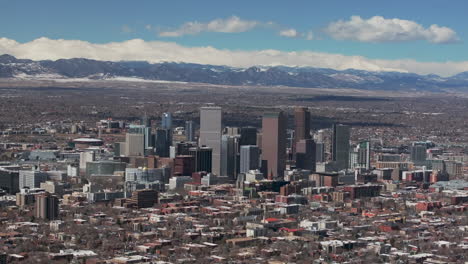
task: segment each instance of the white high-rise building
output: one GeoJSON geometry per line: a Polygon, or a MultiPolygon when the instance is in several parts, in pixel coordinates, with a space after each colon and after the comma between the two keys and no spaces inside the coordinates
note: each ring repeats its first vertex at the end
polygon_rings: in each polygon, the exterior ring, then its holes
{"type": "Polygon", "coordinates": [[[208,147],[212,148],[212,173],[220,176],[221,158],[221,144],[222,122],[222,111],[221,107],[209,106],[211,107],[202,107],[200,110],[200,132],[199,145],[202,146],[204,145],[208,147]]]}

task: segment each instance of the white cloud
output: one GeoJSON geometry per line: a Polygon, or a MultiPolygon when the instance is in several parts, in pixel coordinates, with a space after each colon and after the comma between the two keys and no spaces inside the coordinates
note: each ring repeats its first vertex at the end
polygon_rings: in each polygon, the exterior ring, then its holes
{"type": "Polygon", "coordinates": [[[351,16],[350,20],[346,21],[341,20],[331,23],[325,28],[325,32],[335,39],[342,40],[350,40],[364,42],[395,42],[404,41],[425,40],[434,43],[452,43],[460,41],[455,31],[447,27],[444,27],[434,24],[427,28],[413,21],[394,18],[392,19],[387,19],[381,16],[375,16],[368,19],[363,19],[359,16],[351,16]]]}
{"type": "Polygon", "coordinates": [[[219,18],[205,23],[194,21],[185,23],[176,29],[172,30],[159,30],[158,35],[161,37],[179,37],[187,35],[197,35],[206,32],[236,33],[246,32],[254,29],[260,27],[274,31],[277,31],[279,36],[291,38],[304,38],[308,40],[312,40],[312,33],[302,33],[293,28],[286,28],[272,21],[267,22],[252,20],[245,20],[235,16],[231,16],[231,17],[224,19],[219,18]]]}
{"type": "Polygon", "coordinates": [[[295,38],[299,36],[299,34],[296,30],[291,28],[292,29],[288,29],[282,30],[278,33],[280,34],[278,35],[291,38],[295,38]]]}
{"type": "Polygon", "coordinates": [[[248,31],[264,23],[259,22],[251,20],[244,20],[236,16],[233,16],[226,19],[216,19],[206,23],[196,22],[198,21],[184,23],[177,29],[170,31],[163,31],[159,32],[159,36],[164,37],[178,37],[186,35],[195,35],[199,34],[203,32],[211,32],[234,33],[238,33],[248,31]]]}
{"type": "Polygon", "coordinates": [[[340,70],[353,68],[362,70],[379,71],[389,71],[412,72],[423,74],[435,73],[444,76],[452,75],[464,71],[468,71],[468,61],[458,62],[420,62],[408,59],[404,60],[379,60],[358,56],[351,56],[310,51],[299,51],[285,52],[271,49],[251,51],[217,49],[210,46],[200,47],[186,47],[173,42],[153,41],[146,41],[139,39],[117,42],[98,44],[77,40],[49,39],[43,37],[23,44],[7,38],[0,38],[0,54],[10,54],[19,58],[38,60],[48,59],[53,60],[64,58],[75,58],[79,57],[100,60],[116,61],[127,60],[141,60],[153,63],[166,61],[175,62],[183,62],[220,65],[227,65],[237,67],[248,67],[256,65],[268,65],[305,66],[329,68],[340,70]]]}
{"type": "Polygon", "coordinates": [[[291,28],[287,29],[279,30],[278,34],[283,37],[294,38],[304,38],[302,39],[310,40],[314,39],[313,33],[312,31],[306,32],[305,33],[299,32],[295,29],[294,28],[291,28]]]}

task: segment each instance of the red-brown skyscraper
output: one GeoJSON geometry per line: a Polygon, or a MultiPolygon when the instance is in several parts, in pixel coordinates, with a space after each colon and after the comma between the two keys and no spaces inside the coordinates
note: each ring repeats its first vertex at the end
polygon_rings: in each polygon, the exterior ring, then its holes
{"type": "Polygon", "coordinates": [[[310,133],[310,122],[311,118],[310,113],[308,109],[304,107],[296,107],[294,113],[294,123],[295,125],[294,130],[295,128],[294,141],[292,146],[294,154],[296,151],[296,146],[299,141],[305,139],[309,139],[311,138],[310,133]]]}
{"type": "Polygon", "coordinates": [[[286,136],[287,118],[281,110],[280,112],[270,113],[264,114],[262,121],[262,160],[267,161],[267,174],[269,180],[280,176],[282,177],[284,173],[286,161],[286,136]]]}

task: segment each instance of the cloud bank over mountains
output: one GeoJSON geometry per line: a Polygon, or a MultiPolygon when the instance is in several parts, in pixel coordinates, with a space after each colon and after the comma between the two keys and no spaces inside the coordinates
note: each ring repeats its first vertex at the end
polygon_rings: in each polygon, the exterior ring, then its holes
{"type": "MultiPolygon", "coordinates": [[[[164,62],[182,62],[217,65],[224,65],[236,67],[248,67],[261,65],[268,66],[282,65],[287,66],[305,66],[336,69],[336,70],[353,69],[372,71],[387,71],[410,72],[421,74],[438,74],[442,76],[448,76],[468,70],[468,61],[456,62],[449,61],[445,62],[421,62],[410,59],[390,60],[372,59],[361,56],[351,56],[311,51],[296,51],[288,52],[270,49],[250,51],[219,49],[210,46],[196,47],[184,46],[173,42],[157,41],[145,41],[141,39],[133,39],[128,41],[99,44],[78,40],[51,39],[43,37],[24,43],[20,43],[14,40],[6,38],[0,38],[0,54],[9,54],[19,58],[38,60],[52,60],[72,58],[84,58],[111,61],[147,61],[151,63],[164,62]]],[[[231,30],[239,30],[249,26],[234,26],[231,30]]],[[[295,34],[290,33],[291,37],[295,34]]]]}

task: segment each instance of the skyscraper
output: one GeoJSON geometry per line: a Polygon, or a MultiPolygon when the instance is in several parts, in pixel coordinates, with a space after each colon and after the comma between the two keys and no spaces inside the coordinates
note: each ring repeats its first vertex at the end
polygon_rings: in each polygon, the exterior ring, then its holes
{"type": "Polygon", "coordinates": [[[207,172],[211,172],[212,170],[212,148],[208,147],[194,147],[189,149],[189,155],[195,157],[195,171],[198,172],[203,171],[207,172]]]}
{"type": "Polygon", "coordinates": [[[332,158],[335,162],[337,170],[347,169],[349,164],[349,160],[350,142],[349,144],[350,136],[350,127],[346,125],[334,124],[332,130],[333,130],[332,137],[332,158]]]}
{"type": "Polygon", "coordinates": [[[260,156],[260,152],[258,146],[252,145],[246,145],[240,147],[240,173],[246,173],[250,170],[255,170],[260,168],[260,162],[259,160],[260,156]]]}
{"type": "Polygon", "coordinates": [[[348,169],[353,170],[355,170],[357,168],[361,168],[358,162],[358,159],[359,153],[354,150],[350,150],[349,154],[349,158],[348,169]]]}
{"type": "Polygon", "coordinates": [[[191,142],[195,140],[195,131],[194,122],[192,121],[186,121],[185,124],[185,130],[186,140],[191,142]]]}
{"type": "Polygon", "coordinates": [[[41,218],[47,220],[53,220],[58,218],[59,214],[59,198],[48,193],[44,193],[37,196],[35,206],[35,215],[37,218],[41,218]]]}
{"type": "Polygon", "coordinates": [[[269,113],[265,113],[262,120],[262,160],[266,161],[268,179],[272,179],[283,175],[285,169],[286,157],[286,136],[287,118],[281,110],[280,112],[269,113]]]}
{"type": "Polygon", "coordinates": [[[297,168],[315,171],[316,167],[316,145],[313,139],[302,139],[296,143],[296,166],[297,168]]]}
{"type": "Polygon", "coordinates": [[[427,148],[425,145],[416,143],[412,143],[414,144],[410,147],[410,151],[411,161],[412,161],[417,165],[419,166],[424,165],[426,164],[427,156],[427,148]]]}
{"type": "Polygon", "coordinates": [[[170,147],[172,144],[172,130],[170,129],[158,129],[156,130],[155,139],[155,145],[156,149],[155,154],[161,157],[169,157],[169,151],[170,147]]]}
{"type": "Polygon", "coordinates": [[[242,127],[240,133],[241,137],[240,138],[240,144],[241,146],[248,145],[257,145],[257,129],[254,127],[242,127]]]}
{"type": "Polygon", "coordinates": [[[220,176],[221,162],[221,143],[222,121],[222,111],[221,107],[210,106],[208,107],[202,107],[200,110],[200,131],[199,146],[206,146],[212,148],[212,173],[220,176]]]}
{"type": "Polygon", "coordinates": [[[145,155],[145,149],[152,149],[154,144],[149,120],[146,115],[142,120],[142,125],[137,125],[131,124],[126,135],[126,140],[125,144],[120,144],[120,154],[124,154],[126,156],[141,156],[145,155]]]}
{"type": "Polygon", "coordinates": [[[304,107],[296,107],[294,113],[294,125],[295,123],[294,129],[295,131],[294,136],[293,149],[293,153],[296,153],[295,148],[297,144],[300,140],[306,139],[310,139],[311,138],[310,133],[310,122],[311,118],[310,113],[308,109],[304,107]]]}
{"type": "Polygon", "coordinates": [[[162,114],[161,123],[161,128],[166,129],[171,129],[172,127],[172,114],[168,112],[162,114]]]}
{"type": "Polygon", "coordinates": [[[325,162],[325,144],[323,143],[316,143],[316,162],[325,162]]]}
{"type": "Polygon", "coordinates": [[[145,150],[152,150],[154,147],[154,137],[152,133],[151,127],[145,127],[144,130],[144,138],[145,150]]]}
{"type": "Polygon", "coordinates": [[[368,170],[370,169],[370,142],[368,141],[364,141],[359,143],[356,149],[358,154],[357,161],[359,167],[368,170]]]}
{"type": "Polygon", "coordinates": [[[145,138],[143,133],[127,133],[126,136],[126,140],[124,149],[123,153],[127,156],[143,156],[145,152],[144,153],[145,147],[145,138]]]}
{"type": "Polygon", "coordinates": [[[129,133],[139,134],[143,134],[145,145],[144,147],[145,151],[152,152],[152,151],[154,147],[154,137],[151,131],[151,119],[145,114],[142,119],[141,124],[140,126],[130,125],[129,133]]]}
{"type": "Polygon", "coordinates": [[[240,136],[222,135],[221,152],[221,176],[227,176],[231,179],[235,179],[239,169],[238,163],[238,159],[239,141],[240,136]]]}

